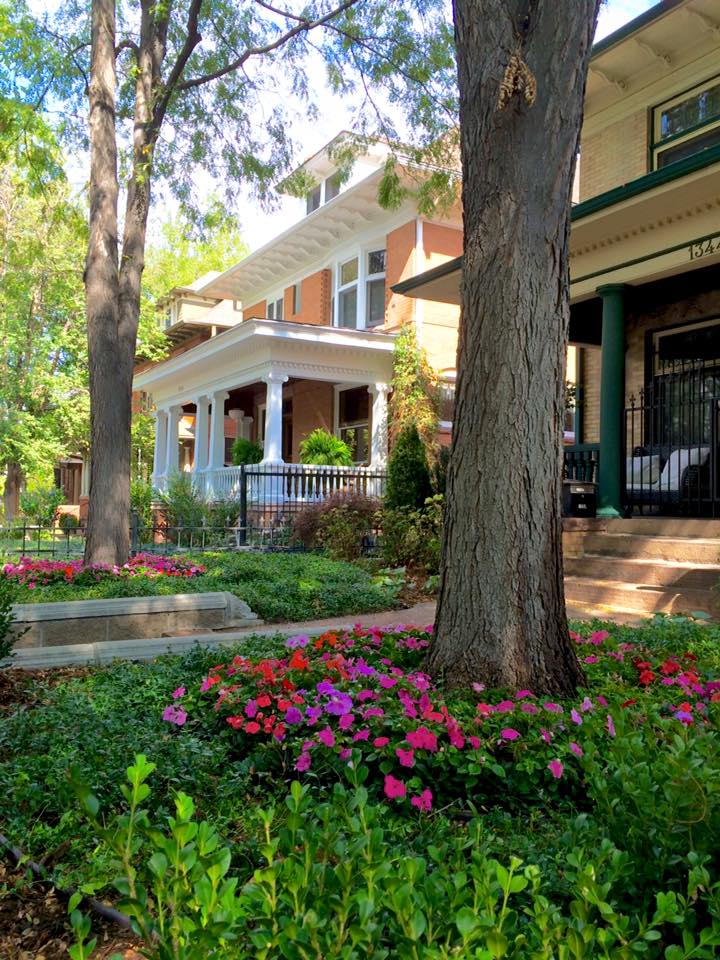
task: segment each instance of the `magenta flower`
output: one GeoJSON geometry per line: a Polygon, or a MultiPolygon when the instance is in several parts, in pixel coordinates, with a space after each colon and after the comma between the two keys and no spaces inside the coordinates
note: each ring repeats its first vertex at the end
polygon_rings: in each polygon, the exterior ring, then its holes
{"type": "Polygon", "coordinates": [[[522,699],[531,698],[535,696],[530,690],[524,689],[517,692],[515,696],[518,700],[522,699]]]}
{"type": "Polygon", "coordinates": [[[426,789],[418,796],[411,797],[410,804],[422,812],[429,812],[432,808],[433,793],[428,789],[426,789]]]}
{"type": "Polygon", "coordinates": [[[468,742],[473,749],[476,750],[480,749],[481,745],[481,742],[479,738],[475,736],[468,736],[468,742]]]}
{"type": "Polygon", "coordinates": [[[379,684],[382,688],[387,689],[394,687],[398,683],[397,679],[383,675],[381,675],[379,679],[379,684]]]}
{"type": "Polygon", "coordinates": [[[539,712],[538,708],[534,704],[527,702],[521,704],[521,711],[526,714],[537,715],[539,712]]]}
{"type": "Polygon", "coordinates": [[[569,747],[572,753],[579,757],[583,757],[584,753],[581,747],[575,742],[570,742],[569,747]]]}
{"type": "Polygon", "coordinates": [[[326,727],[318,733],[318,740],[326,746],[329,747],[333,747],[336,742],[335,736],[330,727],[326,727]]]}
{"type": "Polygon", "coordinates": [[[341,760],[346,760],[350,758],[352,754],[352,750],[349,748],[343,748],[338,755],[341,760]]]}
{"type": "Polygon", "coordinates": [[[187,719],[187,712],[181,707],[177,707],[171,703],[163,712],[162,719],[170,723],[180,726],[184,725],[187,719]]]}
{"type": "Polygon", "coordinates": [[[401,766],[408,767],[414,767],[414,753],[413,749],[405,750],[401,748],[397,748],[395,752],[399,760],[401,766]]]}
{"type": "Polygon", "coordinates": [[[355,718],[353,714],[348,713],[341,716],[338,725],[341,730],[346,730],[350,728],[355,723],[355,718]]]}
{"type": "Polygon", "coordinates": [[[359,730],[354,734],[352,738],[353,742],[363,741],[367,741],[369,738],[369,728],[364,728],[359,730]]]}
{"type": "Polygon", "coordinates": [[[475,682],[472,684],[472,688],[475,692],[479,693],[484,691],[485,690],[485,686],[483,683],[475,682]]]}
{"type": "Polygon", "coordinates": [[[184,696],[186,692],[186,688],[181,686],[176,689],[172,694],[172,699],[178,699],[184,696]]]}
{"type": "Polygon", "coordinates": [[[562,762],[560,760],[554,759],[548,763],[548,768],[552,774],[555,779],[559,779],[562,777],[564,769],[562,762]]]}
{"type": "Polygon", "coordinates": [[[593,710],[593,704],[589,697],[586,696],[582,702],[580,706],[581,711],[585,712],[593,710]]]}
{"type": "Polygon", "coordinates": [[[517,740],[520,736],[519,732],[513,728],[503,728],[500,735],[504,740],[508,741],[512,741],[517,740]]]}
{"type": "Polygon", "coordinates": [[[544,702],[543,707],[549,712],[558,714],[564,712],[562,706],[554,702],[544,702]]]}
{"type": "Polygon", "coordinates": [[[388,774],[385,776],[384,783],[384,791],[386,796],[390,799],[397,799],[405,797],[407,790],[406,786],[403,782],[388,774]]]}
{"type": "Polygon", "coordinates": [[[289,724],[294,724],[301,723],[303,719],[303,715],[301,711],[295,706],[291,706],[286,712],[285,717],[285,721],[289,724]]]}
{"type": "Polygon", "coordinates": [[[515,708],[515,703],[510,700],[503,700],[495,706],[495,711],[499,713],[506,713],[513,712],[515,708]]]}
{"type": "Polygon", "coordinates": [[[609,713],[607,716],[607,730],[611,737],[616,737],[616,732],[614,722],[612,717],[609,713]]]}
{"type": "Polygon", "coordinates": [[[302,648],[306,646],[309,641],[309,637],[306,635],[300,635],[288,638],[285,645],[289,648],[292,649],[302,648]]]}
{"type": "Polygon", "coordinates": [[[302,752],[298,758],[295,764],[295,770],[299,772],[306,772],[311,766],[311,755],[307,752],[302,752]]]}
{"type": "Polygon", "coordinates": [[[378,737],[374,739],[373,744],[376,748],[381,748],[385,746],[389,743],[389,738],[382,736],[383,737],[378,737]]]}
{"type": "Polygon", "coordinates": [[[540,728],[540,733],[542,738],[546,743],[550,743],[552,738],[552,734],[548,730],[544,728],[540,728]]]}
{"type": "Polygon", "coordinates": [[[425,727],[421,726],[416,731],[411,731],[406,735],[406,739],[413,749],[425,749],[431,752],[437,752],[437,736],[425,727]]]}
{"type": "Polygon", "coordinates": [[[584,658],[583,659],[584,662],[588,664],[593,664],[599,662],[599,658],[597,656],[591,655],[593,656],[588,656],[584,658]]]}
{"type": "Polygon", "coordinates": [[[582,725],[583,721],[582,718],[576,709],[572,709],[570,715],[572,722],[577,725],[582,725]]]}

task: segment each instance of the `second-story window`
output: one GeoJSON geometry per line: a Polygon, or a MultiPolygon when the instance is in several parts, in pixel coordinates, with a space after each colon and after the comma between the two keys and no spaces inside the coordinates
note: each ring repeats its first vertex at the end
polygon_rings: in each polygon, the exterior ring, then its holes
{"type": "Polygon", "coordinates": [[[338,326],[348,328],[356,328],[358,324],[358,293],[359,259],[355,257],[341,264],[339,271],[337,300],[338,326]]]}
{"type": "Polygon", "coordinates": [[[385,285],[386,251],[383,249],[369,252],[367,256],[366,289],[366,327],[373,327],[383,323],[385,318],[385,285]]]}
{"type": "Polygon", "coordinates": [[[321,203],[321,185],[319,185],[307,194],[306,203],[306,213],[309,214],[318,209],[321,203]]]}
{"type": "Polygon", "coordinates": [[[716,77],[682,93],[653,109],[653,167],[657,169],[699,153],[720,143],[720,77],[716,77]]]}
{"type": "Polygon", "coordinates": [[[280,321],[283,320],[283,296],[268,301],[266,315],[267,315],[267,319],[280,321]]]}

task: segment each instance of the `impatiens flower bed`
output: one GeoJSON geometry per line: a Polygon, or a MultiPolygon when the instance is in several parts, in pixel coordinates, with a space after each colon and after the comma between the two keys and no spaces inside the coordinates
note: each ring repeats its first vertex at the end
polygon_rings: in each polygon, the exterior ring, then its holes
{"type": "Polygon", "coordinates": [[[147,553],[139,553],[122,566],[87,565],[81,560],[56,561],[21,557],[17,563],[3,564],[0,571],[8,580],[28,589],[60,583],[74,584],[84,586],[112,579],[171,577],[188,578],[199,576],[205,572],[205,567],[177,556],[158,556],[147,553]]]}
{"type": "Polygon", "coordinates": [[[337,778],[341,765],[367,767],[370,785],[390,803],[426,814],[438,805],[456,801],[490,804],[511,795],[514,803],[540,791],[572,792],[581,782],[587,762],[600,762],[616,737],[651,724],[660,742],[679,736],[702,736],[715,727],[720,699],[720,681],[701,674],[695,655],[685,652],[658,662],[635,644],[615,641],[607,631],[573,636],[590,683],[572,702],[558,703],[528,690],[487,692],[479,681],[468,694],[445,694],[421,668],[431,637],[431,628],[400,628],[391,631],[356,628],[351,632],[329,631],[314,639],[301,635],[287,641],[287,656],[255,660],[239,656],[210,670],[201,683],[176,690],[162,717],[178,727],[215,724],[235,740],[240,754],[249,754],[261,746],[276,753],[280,768],[323,780],[337,778]]]}

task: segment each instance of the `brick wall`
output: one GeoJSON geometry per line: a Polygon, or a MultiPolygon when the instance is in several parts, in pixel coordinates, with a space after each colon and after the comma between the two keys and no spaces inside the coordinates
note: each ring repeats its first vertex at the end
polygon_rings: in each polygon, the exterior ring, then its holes
{"type": "Polygon", "coordinates": [[[642,176],[648,172],[648,112],[643,109],[610,124],[601,130],[581,140],[579,199],[583,201],[642,176]]]}
{"type": "Polygon", "coordinates": [[[331,270],[324,269],[301,280],[301,300],[300,311],[296,314],[292,314],[293,296],[293,287],[288,288],[285,292],[285,315],[286,319],[305,324],[320,325],[328,325],[331,321],[330,315],[331,295],[331,270]]]}
{"type": "Polygon", "coordinates": [[[299,445],[314,428],[321,427],[331,432],[333,428],[333,413],[334,391],[333,384],[310,381],[297,381],[286,390],[285,396],[292,396],[293,406],[292,462],[299,462],[299,445]]]}
{"type": "Polygon", "coordinates": [[[582,349],[582,373],[584,404],[584,421],[582,441],[586,443],[599,443],[600,385],[601,348],[587,347],[582,349]]]}
{"type": "Polygon", "coordinates": [[[266,300],[262,300],[257,303],[246,308],[244,306],[242,312],[243,320],[262,318],[265,318],[267,314],[267,304],[266,300]]]}
{"type": "Polygon", "coordinates": [[[414,220],[388,233],[386,240],[386,309],[384,330],[394,330],[415,318],[414,301],[410,298],[393,293],[391,287],[401,281],[415,275],[414,255],[416,232],[416,225],[414,220]]]}

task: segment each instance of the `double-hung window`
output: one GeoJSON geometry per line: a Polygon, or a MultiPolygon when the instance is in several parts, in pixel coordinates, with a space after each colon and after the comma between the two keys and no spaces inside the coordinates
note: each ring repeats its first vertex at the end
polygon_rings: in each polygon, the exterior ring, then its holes
{"type": "Polygon", "coordinates": [[[337,310],[337,326],[345,328],[358,328],[358,296],[359,258],[355,257],[340,264],[338,279],[337,310]]]}
{"type": "Polygon", "coordinates": [[[653,169],[657,169],[686,158],[720,144],[720,75],[677,95],[652,110],[653,131],[652,142],[653,169]]]}
{"type": "Polygon", "coordinates": [[[366,272],[366,292],[365,303],[366,319],[365,326],[370,328],[383,323],[385,316],[385,285],[386,251],[382,249],[367,253],[366,272]]]}
{"type": "Polygon", "coordinates": [[[267,319],[281,321],[283,320],[283,311],[284,303],[282,295],[274,299],[268,300],[266,313],[267,319]]]}

